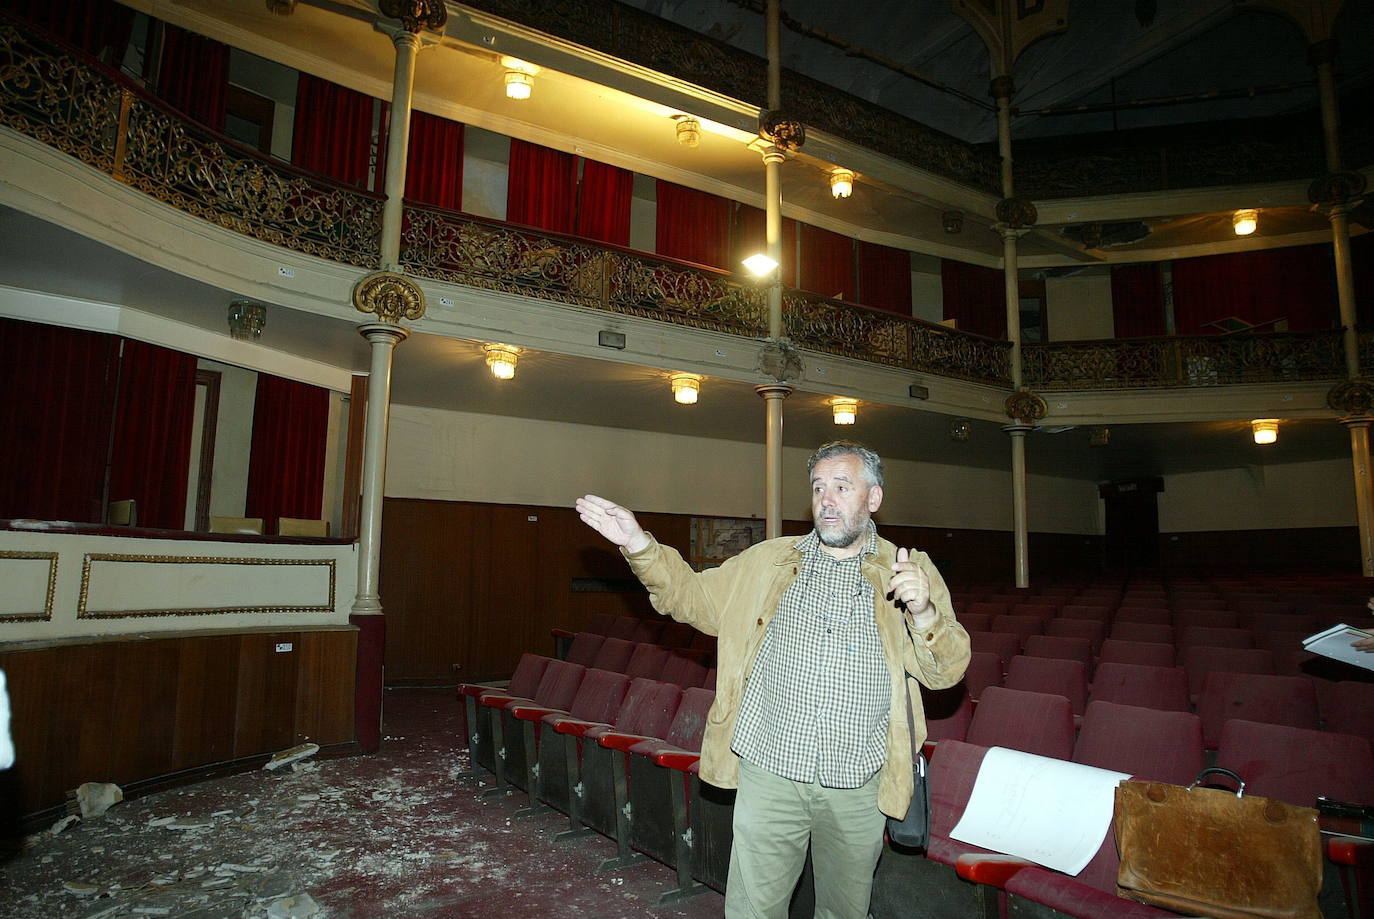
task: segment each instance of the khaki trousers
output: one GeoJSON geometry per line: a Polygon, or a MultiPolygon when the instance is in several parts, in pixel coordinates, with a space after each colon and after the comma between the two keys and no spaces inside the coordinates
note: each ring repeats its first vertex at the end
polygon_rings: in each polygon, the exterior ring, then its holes
{"type": "Polygon", "coordinates": [[[811,847],[815,885],[817,919],[866,919],[875,868],[882,849],[885,817],[877,808],[877,775],[857,789],[835,789],[781,778],[742,759],[733,820],[733,843],[727,883],[725,914],[728,919],[786,919],[790,899],[805,864],[808,842],[811,847]]]}

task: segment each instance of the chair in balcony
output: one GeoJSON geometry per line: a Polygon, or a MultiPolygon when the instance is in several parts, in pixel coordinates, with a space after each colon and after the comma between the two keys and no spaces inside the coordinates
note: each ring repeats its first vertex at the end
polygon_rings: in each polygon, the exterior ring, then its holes
{"type": "Polygon", "coordinates": [[[286,517],[278,517],[277,532],[279,536],[288,537],[311,538],[328,538],[330,534],[330,524],[327,520],[286,517]]]}
{"type": "Polygon", "coordinates": [[[223,516],[210,516],[209,521],[209,532],[219,534],[250,535],[262,535],[264,531],[262,518],[231,517],[223,516]]]}

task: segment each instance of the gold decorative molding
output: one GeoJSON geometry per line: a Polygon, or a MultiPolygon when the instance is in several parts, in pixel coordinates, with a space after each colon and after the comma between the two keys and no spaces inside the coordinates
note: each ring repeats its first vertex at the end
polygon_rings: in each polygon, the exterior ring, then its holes
{"type": "Polygon", "coordinates": [[[803,364],[800,351],[789,339],[767,341],[759,355],[757,367],[764,374],[781,383],[800,378],[803,372],[803,364]]]}
{"type": "Polygon", "coordinates": [[[781,110],[762,110],[759,116],[759,129],[761,135],[771,140],[774,145],[784,151],[799,149],[806,142],[805,127],[800,120],[781,110]]]}
{"type": "Polygon", "coordinates": [[[1048,410],[1048,406],[1045,400],[1037,393],[1025,389],[1011,394],[1004,403],[1004,409],[1007,416],[1023,425],[1033,425],[1045,417],[1048,410]]]}
{"type": "Polygon", "coordinates": [[[380,0],[379,7],[381,14],[387,18],[400,20],[405,30],[413,34],[417,34],[424,29],[439,31],[443,29],[447,19],[446,5],[440,0],[380,0]]]}
{"type": "Polygon", "coordinates": [[[1307,192],[1309,200],[1315,205],[1331,207],[1355,202],[1364,192],[1367,186],[1367,182],[1364,176],[1357,172],[1346,171],[1327,174],[1314,179],[1309,186],[1307,192]]]}
{"type": "Polygon", "coordinates": [[[1034,204],[1030,199],[1018,196],[1001,199],[996,206],[995,212],[999,222],[1013,229],[1020,229],[1033,226],[1038,218],[1038,212],[1034,204]]]}
{"type": "Polygon", "coordinates": [[[1341,415],[1343,419],[1368,417],[1374,409],[1374,383],[1364,379],[1355,379],[1339,382],[1329,390],[1327,396],[1327,404],[1334,411],[1341,415]]]}
{"type": "Polygon", "coordinates": [[[43,611],[39,613],[24,613],[0,615],[0,623],[19,622],[50,621],[52,617],[58,566],[58,552],[37,552],[0,550],[0,559],[37,560],[45,560],[49,562],[46,594],[43,611]]]}
{"type": "Polygon", "coordinates": [[[111,619],[201,615],[302,613],[333,612],[336,589],[336,565],[334,559],[283,559],[252,557],[210,557],[107,553],[89,553],[84,556],[77,619],[111,619]],[[143,609],[107,611],[91,610],[88,602],[92,565],[97,562],[132,563],[326,567],[328,576],[327,597],[325,603],[295,606],[272,605],[194,608],[143,609]]]}
{"type": "Polygon", "coordinates": [[[383,322],[398,324],[401,319],[416,320],[422,317],[426,310],[425,296],[420,287],[404,275],[395,272],[377,271],[364,276],[355,286],[352,293],[352,302],[359,311],[374,314],[383,322]]]}

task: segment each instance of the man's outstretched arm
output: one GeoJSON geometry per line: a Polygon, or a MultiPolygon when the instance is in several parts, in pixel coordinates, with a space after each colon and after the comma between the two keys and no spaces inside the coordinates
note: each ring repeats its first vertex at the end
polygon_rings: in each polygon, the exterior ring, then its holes
{"type": "Polygon", "coordinates": [[[575,506],[581,520],[613,544],[632,554],[641,551],[649,545],[649,537],[629,510],[606,499],[593,495],[586,495],[575,500],[575,506]]]}

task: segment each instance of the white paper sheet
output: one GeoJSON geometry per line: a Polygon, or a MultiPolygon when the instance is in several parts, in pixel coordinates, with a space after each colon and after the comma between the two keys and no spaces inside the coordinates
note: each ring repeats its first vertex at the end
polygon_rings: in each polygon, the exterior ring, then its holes
{"type": "Polygon", "coordinates": [[[1351,647],[1354,641],[1370,637],[1368,632],[1340,623],[1302,640],[1305,650],[1360,667],[1374,670],[1374,653],[1361,651],[1351,647]]]}
{"type": "Polygon", "coordinates": [[[1130,775],[997,747],[986,753],[964,814],[950,834],[953,839],[1031,861],[1073,876],[1082,871],[1103,842],[1112,817],[1115,787],[1130,775]]]}

